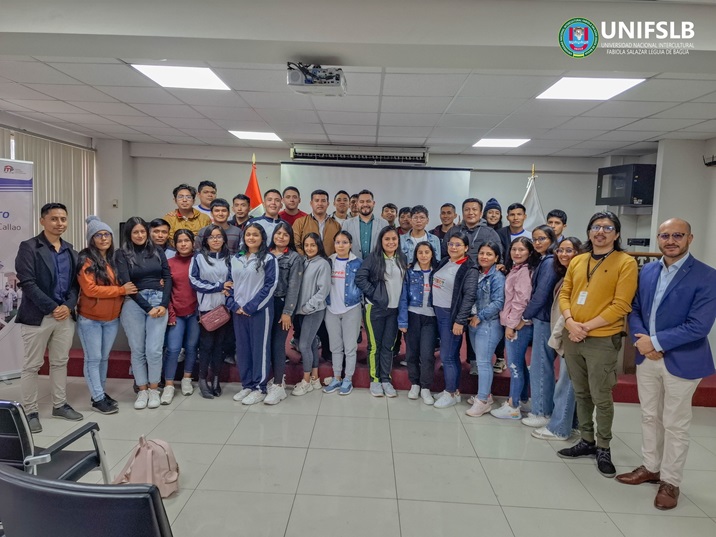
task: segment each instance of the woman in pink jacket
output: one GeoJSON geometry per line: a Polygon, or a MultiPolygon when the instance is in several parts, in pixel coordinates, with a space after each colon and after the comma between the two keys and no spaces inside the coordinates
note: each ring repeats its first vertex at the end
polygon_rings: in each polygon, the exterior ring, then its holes
{"type": "Polygon", "coordinates": [[[499,419],[521,419],[520,404],[528,401],[529,374],[526,364],[526,351],[532,339],[533,331],[532,323],[523,320],[522,315],[531,297],[532,289],[532,272],[539,262],[540,258],[531,241],[525,237],[519,237],[512,242],[506,268],[508,272],[505,282],[505,303],[500,315],[500,322],[505,328],[505,340],[508,368],[511,374],[509,399],[499,408],[491,411],[492,415],[499,419]]]}

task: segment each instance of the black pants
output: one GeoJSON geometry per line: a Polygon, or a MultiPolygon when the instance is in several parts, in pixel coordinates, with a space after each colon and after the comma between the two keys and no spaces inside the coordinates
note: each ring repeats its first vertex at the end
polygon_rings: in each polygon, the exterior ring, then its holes
{"type": "Polygon", "coordinates": [[[408,330],[406,334],[406,356],[409,379],[412,385],[420,385],[421,388],[430,389],[433,383],[435,362],[434,352],[437,339],[437,324],[435,316],[421,315],[408,311],[408,330]]]}
{"type": "Polygon", "coordinates": [[[285,303],[285,297],[278,297],[274,296],[274,314],[271,328],[272,364],[274,380],[274,384],[282,384],[285,372],[286,346],[286,342],[288,331],[282,329],[280,322],[281,317],[285,303]]]}
{"type": "Polygon", "coordinates": [[[366,304],[365,325],[369,341],[369,353],[368,360],[372,382],[391,382],[390,374],[392,369],[393,355],[392,351],[398,329],[397,319],[398,313],[398,308],[377,308],[373,305],[366,304]]]}
{"type": "Polygon", "coordinates": [[[466,354],[468,363],[476,362],[476,356],[467,328],[464,332],[464,337],[467,347],[467,352],[466,354]]]}
{"type": "Polygon", "coordinates": [[[208,331],[200,324],[199,353],[199,379],[208,379],[209,368],[215,377],[220,374],[224,355],[224,346],[225,340],[228,334],[232,329],[232,323],[227,323],[213,331],[208,331]]]}

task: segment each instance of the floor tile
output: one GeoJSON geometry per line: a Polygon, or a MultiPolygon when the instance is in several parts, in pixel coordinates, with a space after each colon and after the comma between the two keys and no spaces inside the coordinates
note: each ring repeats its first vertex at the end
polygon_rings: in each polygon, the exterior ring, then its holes
{"type": "Polygon", "coordinates": [[[403,393],[397,398],[387,400],[389,416],[391,420],[412,420],[427,421],[450,422],[459,422],[459,418],[456,411],[457,405],[455,406],[442,409],[438,409],[433,406],[424,404],[421,399],[415,400],[411,400],[407,398],[407,394],[403,393]]]}
{"type": "Polygon", "coordinates": [[[96,412],[87,415],[86,420],[92,421],[98,423],[100,430],[100,434],[103,439],[132,440],[136,442],[141,434],[146,434],[155,428],[165,419],[171,414],[172,410],[162,408],[154,409],[136,410],[120,403],[120,409],[118,413],[110,415],[102,415],[96,412]]]}
{"type": "MultiPolygon", "coordinates": [[[[181,488],[168,498],[164,498],[163,501],[164,507],[169,521],[172,525],[194,493],[194,489],[183,489],[181,488]]],[[[174,534],[176,535],[176,530],[174,530],[174,534]]]]}
{"type": "Polygon", "coordinates": [[[482,464],[499,501],[502,506],[548,508],[573,510],[602,511],[600,506],[581,483],[566,464],[559,462],[551,463],[547,462],[482,459],[482,464]]]}
{"type": "Polygon", "coordinates": [[[341,396],[336,393],[323,395],[318,413],[318,416],[359,417],[387,419],[388,415],[387,398],[378,398],[371,396],[367,389],[360,389],[354,388],[353,392],[347,396],[341,396]]]}
{"type": "Polygon", "coordinates": [[[614,403],[614,417],[612,427],[613,433],[626,432],[628,433],[641,431],[641,410],[639,405],[622,403],[614,403]]]}
{"type": "Polygon", "coordinates": [[[432,537],[446,535],[474,535],[479,527],[479,535],[488,535],[492,537],[513,537],[513,533],[500,507],[496,506],[460,504],[403,500],[399,500],[400,520],[402,535],[413,537],[432,537]]]}
{"type": "Polygon", "coordinates": [[[293,502],[293,496],[280,494],[195,490],[172,525],[174,537],[194,537],[199,536],[222,537],[235,537],[240,534],[255,537],[283,537],[293,502]]]}
{"type": "Polygon", "coordinates": [[[299,494],[338,496],[349,494],[356,497],[381,498],[396,498],[396,479],[393,464],[393,455],[389,452],[312,449],[308,452],[301,476],[298,489],[299,494]]]}
{"type": "Polygon", "coordinates": [[[176,394],[172,403],[168,408],[177,409],[184,411],[189,411],[193,410],[200,411],[218,411],[240,413],[246,412],[249,407],[238,402],[233,402],[233,396],[236,390],[225,390],[219,398],[207,399],[201,397],[197,386],[191,396],[183,396],[177,384],[177,389],[176,394]]]}
{"type": "Polygon", "coordinates": [[[716,437],[716,408],[694,407],[692,421],[689,430],[690,435],[693,437],[699,436],[716,437]]]}
{"type": "MultiPolygon", "coordinates": [[[[715,454],[716,454],[716,437],[696,436],[698,437],[691,436],[691,443],[695,442],[699,444],[708,450],[715,454]]],[[[716,416],[715,421],[716,423],[716,416]]]]}
{"type": "Polygon", "coordinates": [[[615,514],[609,516],[625,537],[672,537],[676,536],[699,537],[713,537],[716,533],[716,522],[708,518],[695,519],[686,517],[615,514]]]}
{"type": "Polygon", "coordinates": [[[221,450],[221,446],[214,444],[199,444],[172,442],[171,446],[180,469],[179,485],[180,489],[195,489],[201,481],[221,450]]]}
{"type": "MultiPolygon", "coordinates": [[[[638,467],[642,464],[642,458],[640,454],[640,447],[635,452],[632,444],[625,443],[622,439],[627,433],[617,433],[618,436],[614,436],[610,443],[612,461],[615,465],[626,466],[631,466],[631,469],[638,467]]],[[[576,443],[579,437],[575,437],[571,442],[554,441],[548,442],[555,452],[571,446],[576,443]]],[[[567,459],[564,460],[574,464],[580,464],[588,466],[596,466],[596,459],[593,457],[583,457],[585,458],[567,459]]]]}
{"type": "MultiPolygon", "coordinates": [[[[488,413],[477,418],[466,415],[465,413],[471,406],[463,403],[456,406],[455,408],[459,418],[463,423],[473,425],[477,424],[483,426],[499,427],[524,428],[520,420],[500,419],[495,418],[488,413]]],[[[492,408],[497,408],[501,405],[497,403],[492,408]]]]}
{"type": "Polygon", "coordinates": [[[567,528],[573,529],[570,533],[577,534],[581,537],[624,537],[606,513],[536,508],[503,507],[503,509],[515,537],[544,537],[560,534],[567,528]]]}
{"type": "MultiPolygon", "coordinates": [[[[678,505],[674,510],[666,512],[658,510],[653,507],[653,502],[658,490],[658,484],[644,484],[636,486],[624,485],[613,479],[608,479],[599,474],[595,467],[591,467],[570,463],[569,467],[606,513],[626,513],[659,516],[665,514],[688,517],[702,517],[707,516],[687,498],[681,498],[678,505]]],[[[618,474],[632,471],[633,466],[616,466],[618,474]]]]}
{"type": "Polygon", "coordinates": [[[391,499],[362,498],[334,496],[315,496],[298,494],[295,499],[285,537],[334,537],[338,535],[342,537],[364,537],[368,535],[374,535],[382,537],[400,537],[401,533],[398,517],[397,500],[391,499]]]}
{"type": "Polygon", "coordinates": [[[286,447],[299,447],[308,448],[316,420],[316,416],[293,414],[271,414],[247,413],[240,422],[227,441],[227,444],[252,445],[286,447]]]}
{"type": "Polygon", "coordinates": [[[390,428],[388,420],[363,418],[318,416],[311,441],[310,448],[347,449],[352,450],[391,451],[390,428]]]}
{"type": "Polygon", "coordinates": [[[394,453],[394,459],[398,498],[402,499],[497,505],[497,499],[479,460],[475,458],[456,457],[452,456],[399,453],[394,453]]]}
{"type": "MultiPolygon", "coordinates": [[[[697,470],[716,471],[716,453],[707,448],[710,444],[716,447],[716,437],[692,437],[690,440],[689,450],[684,469],[697,470]]],[[[619,437],[623,439],[632,449],[637,451],[637,453],[641,453],[642,435],[639,433],[619,433],[619,437]]]]}
{"type": "Polygon", "coordinates": [[[291,396],[291,389],[286,389],[288,397],[279,404],[275,405],[256,404],[248,407],[248,412],[276,414],[288,414],[317,415],[322,399],[322,392],[311,392],[303,396],[291,396]]]}
{"type": "Polygon", "coordinates": [[[479,458],[511,459],[556,462],[556,453],[548,442],[531,437],[532,428],[524,426],[520,428],[507,427],[501,430],[498,436],[494,434],[494,427],[478,425],[464,424],[465,429],[479,458]]]}
{"type": "Polygon", "coordinates": [[[683,481],[680,488],[681,498],[685,496],[690,500],[710,517],[716,517],[716,472],[703,471],[697,470],[685,470],[683,481]]]}
{"type": "Polygon", "coordinates": [[[199,484],[197,488],[201,490],[216,490],[295,494],[306,456],[306,449],[291,448],[225,445],[215,459],[199,484]]]}
{"type": "Polygon", "coordinates": [[[152,431],[150,437],[158,438],[171,442],[224,444],[227,440],[243,416],[243,413],[196,411],[184,411],[176,409],[152,431]]]}
{"type": "Polygon", "coordinates": [[[475,452],[462,423],[397,420],[390,419],[390,423],[393,451],[397,453],[415,453],[469,457],[475,457],[475,452]]]}

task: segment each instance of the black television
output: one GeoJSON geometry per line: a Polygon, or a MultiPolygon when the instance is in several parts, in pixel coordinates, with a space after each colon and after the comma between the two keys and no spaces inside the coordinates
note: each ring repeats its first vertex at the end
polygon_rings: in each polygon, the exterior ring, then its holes
{"type": "Polygon", "coordinates": [[[648,206],[653,205],[654,187],[656,165],[646,164],[629,164],[598,169],[598,180],[596,196],[596,205],[625,206],[648,206]]]}

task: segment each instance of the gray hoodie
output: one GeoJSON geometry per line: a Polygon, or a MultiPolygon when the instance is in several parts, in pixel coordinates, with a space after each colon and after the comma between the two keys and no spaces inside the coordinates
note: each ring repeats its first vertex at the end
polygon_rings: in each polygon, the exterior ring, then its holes
{"type": "Polygon", "coordinates": [[[330,291],[331,281],[331,267],[329,262],[320,256],[316,256],[305,260],[304,265],[303,277],[299,293],[297,313],[307,315],[322,310],[326,308],[326,299],[330,291]]]}

